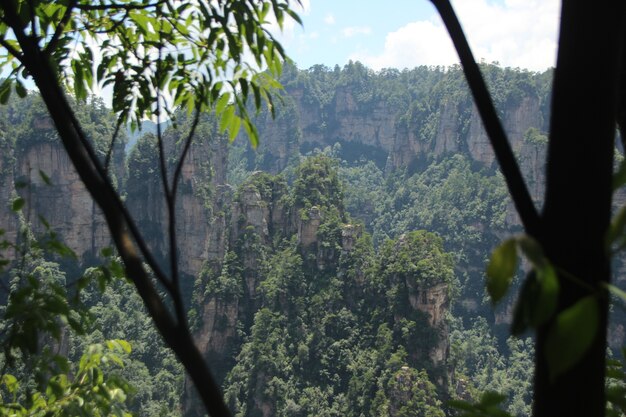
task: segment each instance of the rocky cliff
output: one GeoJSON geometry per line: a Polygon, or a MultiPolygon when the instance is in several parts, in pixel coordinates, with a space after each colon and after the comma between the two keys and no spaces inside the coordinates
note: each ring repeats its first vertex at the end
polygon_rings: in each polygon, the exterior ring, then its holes
{"type": "MultiPolygon", "coordinates": [[[[31,95],[22,101],[12,104],[2,111],[2,134],[1,145],[4,151],[0,166],[2,173],[0,188],[4,201],[9,202],[18,196],[24,199],[23,220],[36,235],[53,232],[83,260],[93,261],[101,248],[111,245],[104,219],[87,192],[58,138],[56,131],[41,102],[31,95]]],[[[88,109],[93,114],[101,113],[100,134],[111,137],[113,130],[113,115],[94,101],[88,109]]],[[[6,209],[0,211],[1,226],[11,238],[15,239],[20,221],[16,214],[6,209]]],[[[120,146],[114,148],[110,174],[117,180],[122,178],[124,169],[123,138],[120,146]]],[[[90,137],[96,152],[100,153],[101,147],[96,137],[90,137]]]]}
{"type": "MultiPolygon", "coordinates": [[[[389,340],[387,356],[379,358],[376,370],[382,375],[387,362],[415,369],[428,369],[435,384],[445,386],[445,372],[432,372],[445,366],[448,353],[446,314],[449,308],[453,269],[446,261],[438,276],[429,275],[429,265],[412,268],[411,259],[428,260],[431,254],[412,252],[391,271],[386,270],[391,254],[376,261],[371,241],[366,244],[366,228],[346,212],[337,175],[319,161],[297,169],[301,154],[333,146],[340,161],[372,160],[388,177],[423,172],[429,164],[457,154],[470,161],[472,172],[495,174],[494,157],[480,120],[464,87],[459,69],[427,69],[374,73],[355,63],[342,70],[316,69],[304,71],[286,68],[284,101],[278,103],[275,121],[265,111],[257,116],[261,142],[258,150],[242,152],[247,170],[286,171],[283,179],[258,172],[238,186],[227,185],[229,148],[226,137],[217,133],[216,123],[210,116],[202,120],[182,172],[175,213],[180,267],[199,346],[211,364],[219,380],[234,390],[238,382],[264,392],[249,399],[242,394],[231,394],[240,406],[268,416],[290,408],[279,399],[280,384],[273,378],[299,378],[310,385],[321,378],[330,390],[346,391],[347,380],[365,378],[364,366],[351,362],[350,369],[334,370],[331,365],[342,362],[348,354],[342,346],[357,346],[362,340],[389,340]],[[258,339],[282,338],[268,349],[278,355],[283,349],[299,359],[279,371],[247,361],[261,343],[252,344],[258,332],[258,339]],[[378,321],[357,337],[348,331],[371,313],[378,321]],[[269,383],[274,391],[264,391],[269,383]]],[[[103,219],[85,191],[55,135],[53,127],[42,108],[34,105],[24,116],[15,111],[3,116],[0,168],[0,190],[5,202],[18,195],[26,199],[25,217],[37,232],[45,227],[37,219],[40,214],[83,260],[91,259],[110,242],[103,219]],[[22,123],[25,128],[16,131],[10,126],[22,123]]],[[[547,100],[545,76],[485,67],[500,114],[534,198],[542,196],[547,100]]],[[[164,202],[154,136],[141,139],[127,158],[128,170],[121,154],[115,154],[114,177],[139,225],[159,259],[168,259],[167,212],[164,202]]],[[[189,122],[181,114],[177,129],[165,133],[168,170],[172,174],[189,122]]],[[[481,288],[458,304],[476,308],[482,297],[482,264],[463,265],[454,272],[481,288]]],[[[483,215],[468,226],[469,233],[481,244],[506,229],[483,215]]],[[[11,210],[0,210],[0,225],[13,240],[20,224],[11,210]]],[[[399,383],[422,387],[400,368],[394,368],[399,383]]],[[[506,227],[519,225],[511,204],[503,213],[506,227]]],[[[105,132],[112,133],[112,117],[100,115],[105,132]]],[[[186,390],[186,408],[193,415],[192,390],[186,390]]],[[[400,253],[405,249],[402,237],[388,250],[400,253]]],[[[239,137],[235,146],[245,147],[246,137],[239,137]]],[[[442,242],[420,236],[438,248],[442,242]]],[[[359,346],[366,358],[370,346],[359,346]]],[[[396,209],[407,206],[399,197],[396,209]]],[[[428,224],[440,228],[440,218],[428,224]]],[[[506,314],[494,321],[506,323],[506,314]]],[[[425,227],[408,222],[413,229],[425,227]]]]}
{"type": "MultiPolygon", "coordinates": [[[[393,89],[402,88],[403,81],[412,82],[410,71],[373,74],[356,63],[351,65],[365,72],[365,78],[359,81],[341,79],[350,75],[350,67],[345,68],[342,74],[331,81],[325,79],[326,84],[331,84],[330,90],[320,94],[317,84],[322,77],[318,71],[290,72],[285,76],[286,94],[282,105],[277,106],[278,117],[273,121],[267,114],[258,120],[262,139],[257,160],[263,168],[279,173],[286,165],[290,156],[297,151],[303,153],[315,147],[322,148],[339,143],[345,148],[340,156],[352,161],[364,156],[381,162],[389,172],[411,166],[421,160],[435,158],[456,153],[467,153],[473,160],[489,168],[494,167],[494,156],[479,116],[465,88],[462,76],[458,68],[440,73],[435,70],[421,68],[412,71],[418,74],[429,71],[437,76],[438,80],[422,80],[424,92],[408,84],[404,91],[393,91],[384,84],[394,82],[393,89]]],[[[486,66],[487,75],[496,72],[499,78],[494,95],[508,97],[497,102],[503,123],[513,148],[523,159],[533,159],[533,151],[524,145],[528,130],[544,131],[547,126],[547,98],[544,78],[522,72],[507,76],[500,69],[486,66]]],[[[541,172],[525,170],[532,182],[541,183],[541,172]]],[[[333,73],[326,69],[326,77],[333,73]]]]}

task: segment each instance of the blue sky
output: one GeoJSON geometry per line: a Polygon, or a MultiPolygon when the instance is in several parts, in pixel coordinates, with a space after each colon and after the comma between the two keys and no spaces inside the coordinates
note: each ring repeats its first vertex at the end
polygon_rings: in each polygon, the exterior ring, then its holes
{"type": "MultiPolygon", "coordinates": [[[[322,64],[330,66],[346,64],[350,59],[358,60],[375,69],[390,67],[401,68],[422,65],[450,65],[457,62],[456,55],[441,22],[429,0],[303,0],[304,9],[300,12],[304,26],[288,25],[281,37],[284,46],[300,68],[307,68],[315,64],[322,64]]],[[[558,0],[455,0],[453,4],[465,29],[477,59],[483,59],[488,62],[496,61],[503,65],[541,71],[555,64],[559,4],[558,0]]]]}

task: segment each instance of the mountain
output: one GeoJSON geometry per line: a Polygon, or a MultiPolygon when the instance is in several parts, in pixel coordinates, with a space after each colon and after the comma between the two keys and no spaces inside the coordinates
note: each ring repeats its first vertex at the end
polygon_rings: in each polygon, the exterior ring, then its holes
{"type": "MultiPolygon", "coordinates": [[[[487,255],[505,236],[522,231],[459,67],[372,71],[352,61],[343,68],[316,66],[306,70],[285,66],[282,98],[275,100],[275,119],[265,109],[254,117],[260,134],[260,147],[252,149],[242,134],[231,145],[211,115],[203,116],[183,170],[176,208],[179,259],[186,302],[200,348],[222,384],[228,402],[236,415],[444,415],[444,401],[452,397],[471,398],[486,388],[505,391],[510,412],[521,416],[528,412],[530,365],[518,369],[514,364],[530,364],[529,343],[507,339],[512,299],[494,312],[484,297],[484,272],[487,255]]],[[[14,102],[0,113],[2,151],[0,189],[6,202],[19,195],[25,199],[24,216],[35,234],[49,226],[78,254],[78,263],[67,267],[76,272],[97,260],[101,249],[111,244],[102,218],[77,177],[40,102],[31,95],[23,102],[14,102]]],[[[483,64],[482,69],[534,200],[541,204],[551,72],[537,73],[483,64]]],[[[111,171],[139,227],[159,259],[168,260],[167,215],[158,168],[158,156],[155,135],[147,133],[125,154],[126,134],[113,149],[111,171]]],[[[95,100],[76,109],[100,155],[104,158],[116,123],[100,101],[95,100]]],[[[184,113],[163,134],[170,174],[191,122],[184,113]]],[[[10,238],[16,238],[22,221],[8,208],[0,211],[0,223],[10,238]]],[[[191,386],[180,386],[183,412],[193,416],[199,413],[191,386]]],[[[612,345],[620,347],[625,336],[616,325],[612,345]]]]}

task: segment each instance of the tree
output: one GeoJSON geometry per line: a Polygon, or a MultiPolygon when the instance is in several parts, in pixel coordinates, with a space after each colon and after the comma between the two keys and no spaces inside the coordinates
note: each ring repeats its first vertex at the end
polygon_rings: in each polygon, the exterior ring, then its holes
{"type": "Polygon", "coordinates": [[[611,226],[614,144],[616,122],[622,130],[626,125],[624,95],[624,43],[625,5],[620,2],[603,2],[592,7],[584,1],[566,1],[562,3],[557,62],[554,76],[547,164],[547,176],[544,207],[540,214],[531,200],[477,65],[450,3],[446,0],[433,0],[454,42],[475,101],[528,238],[506,242],[495,252],[490,266],[488,287],[495,302],[507,290],[510,274],[505,270],[515,264],[517,245],[523,250],[534,264],[534,270],[527,278],[519,297],[514,319],[513,331],[518,332],[530,326],[536,333],[534,396],[533,413],[535,417],[584,415],[603,416],[605,412],[605,359],[609,290],[618,291],[610,285],[610,248],[605,239],[623,234],[623,223],[619,218],[611,226]]]}
{"type": "Polygon", "coordinates": [[[229,415],[228,411],[207,366],[195,345],[188,324],[180,289],[174,216],[177,190],[183,164],[201,113],[212,109],[220,119],[220,125],[233,139],[242,124],[254,145],[257,139],[256,131],[248,116],[247,99],[251,96],[258,110],[264,101],[272,109],[271,89],[279,85],[273,79],[280,71],[285,53],[268,28],[272,20],[282,27],[285,18],[300,19],[291,9],[289,0],[246,1],[232,0],[182,2],[171,0],[105,0],[95,1],[69,0],[54,2],[38,0],[7,0],[0,5],[0,44],[3,53],[0,67],[9,74],[0,86],[0,102],[6,103],[13,90],[22,97],[27,94],[24,83],[29,78],[35,83],[59,134],[60,139],[86,188],[102,210],[128,278],[132,280],[158,330],[181,362],[199,391],[206,410],[212,415],[229,415]],[[128,122],[135,128],[144,117],[155,117],[158,123],[179,108],[185,108],[195,116],[171,175],[167,172],[161,131],[157,135],[162,183],[167,205],[170,253],[169,272],[160,267],[140,233],[110,178],[108,167],[118,130],[128,122]],[[104,160],[99,158],[76,117],[65,92],[72,92],[79,101],[87,98],[88,91],[108,85],[113,89],[113,109],[118,115],[117,129],[104,160]]]}

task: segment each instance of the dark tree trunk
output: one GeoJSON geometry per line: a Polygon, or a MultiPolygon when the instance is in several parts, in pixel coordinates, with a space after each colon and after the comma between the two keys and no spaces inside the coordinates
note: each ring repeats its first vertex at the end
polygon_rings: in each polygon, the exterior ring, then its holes
{"type": "Polygon", "coordinates": [[[586,1],[563,1],[559,48],[554,80],[550,138],[548,152],[546,195],[539,238],[549,258],[558,269],[561,290],[558,311],[568,308],[591,291],[565,275],[563,271],[583,281],[599,293],[600,317],[597,333],[590,349],[579,363],[554,380],[550,379],[546,358],[546,344],[549,322],[538,330],[536,349],[535,395],[533,408],[535,417],[582,416],[603,416],[605,407],[604,386],[608,295],[601,288],[610,278],[610,264],[604,239],[610,223],[612,192],[612,176],[619,65],[622,43],[623,6],[621,1],[590,3],[586,1]]]}

